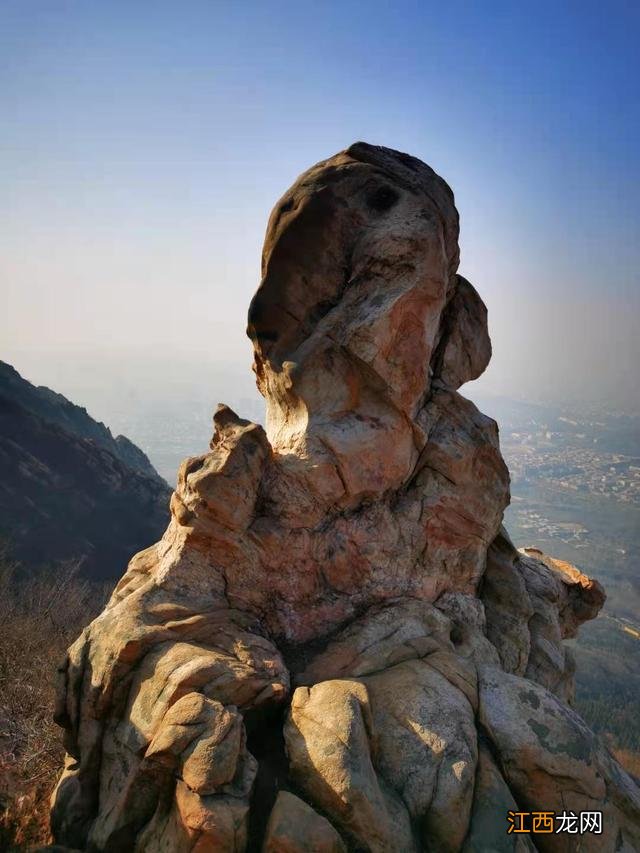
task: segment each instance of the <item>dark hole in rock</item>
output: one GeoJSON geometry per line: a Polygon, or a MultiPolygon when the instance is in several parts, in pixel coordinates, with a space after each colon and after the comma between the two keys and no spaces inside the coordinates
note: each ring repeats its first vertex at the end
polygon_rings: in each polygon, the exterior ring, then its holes
{"type": "Polygon", "coordinates": [[[451,631],[450,636],[452,642],[455,646],[462,644],[464,639],[463,637],[463,633],[462,629],[458,626],[454,626],[451,631]]]}
{"type": "Polygon", "coordinates": [[[200,470],[204,466],[205,462],[205,457],[203,456],[192,458],[185,466],[184,474],[186,479],[186,477],[200,470]]]}
{"type": "Polygon", "coordinates": [[[399,200],[399,195],[397,191],[391,187],[387,186],[381,186],[372,192],[367,198],[367,203],[369,207],[379,212],[383,212],[388,210],[399,200]]]}

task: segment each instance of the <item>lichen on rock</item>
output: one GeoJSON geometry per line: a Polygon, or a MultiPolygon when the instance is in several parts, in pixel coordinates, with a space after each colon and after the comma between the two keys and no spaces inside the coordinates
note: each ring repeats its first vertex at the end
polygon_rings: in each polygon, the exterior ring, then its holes
{"type": "MultiPolygon", "coordinates": [[[[562,642],[599,611],[605,593],[578,570],[532,550],[517,552],[500,524],[509,499],[509,475],[500,453],[497,425],[457,392],[461,385],[483,373],[491,354],[485,306],[472,285],[458,274],[458,216],[450,188],[428,166],[411,156],[358,142],[303,174],[277,204],[270,218],[263,254],[262,280],[248,312],[256,378],[267,405],[266,430],[219,406],[210,452],[183,462],[171,504],[172,520],[161,542],[133,558],[106,608],[73,645],[61,670],[57,718],[64,729],[68,759],[52,802],[52,827],[58,843],[91,851],[313,851],[527,850],[530,842],[507,834],[506,809],[559,809],[565,806],[603,810],[605,833],[581,839],[584,851],[640,848],[640,792],[570,707],[574,666],[562,642]]],[[[548,835],[541,850],[573,850],[565,835],[548,835]]]]}

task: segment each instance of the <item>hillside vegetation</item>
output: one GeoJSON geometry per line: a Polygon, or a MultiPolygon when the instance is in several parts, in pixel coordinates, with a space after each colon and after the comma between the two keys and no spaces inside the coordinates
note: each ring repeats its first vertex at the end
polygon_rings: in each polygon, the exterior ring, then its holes
{"type": "Polygon", "coordinates": [[[107,596],[107,589],[80,578],[77,563],[59,566],[55,573],[27,575],[22,567],[10,559],[5,547],[0,552],[0,717],[0,850],[23,850],[49,842],[49,799],[64,758],[60,730],[52,719],[55,698],[57,667],[66,650],[83,628],[102,609],[107,596]]]}

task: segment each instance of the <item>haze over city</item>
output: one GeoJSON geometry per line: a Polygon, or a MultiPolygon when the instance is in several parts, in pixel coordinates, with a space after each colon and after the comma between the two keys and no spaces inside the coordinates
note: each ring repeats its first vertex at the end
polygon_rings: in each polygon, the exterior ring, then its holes
{"type": "Polygon", "coordinates": [[[251,347],[244,333],[247,304],[259,281],[261,245],[268,214],[279,197],[305,167],[360,138],[410,152],[432,165],[453,187],[462,222],[460,271],[474,283],[488,306],[494,358],[478,390],[521,398],[602,400],[637,408],[639,224],[637,9],[630,4],[492,4],[492,11],[468,4],[347,4],[324,6],[250,3],[34,4],[4,3],[2,36],[3,175],[5,201],[2,236],[0,336],[4,358],[35,383],[52,385],[109,423],[123,405],[146,407],[162,399],[170,408],[189,400],[257,400],[250,369],[251,347]]]}

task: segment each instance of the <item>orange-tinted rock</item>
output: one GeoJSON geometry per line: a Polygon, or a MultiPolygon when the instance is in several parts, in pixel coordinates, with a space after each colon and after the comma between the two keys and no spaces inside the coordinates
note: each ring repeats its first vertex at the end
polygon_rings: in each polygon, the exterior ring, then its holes
{"type": "Polygon", "coordinates": [[[280,790],[270,816],[265,835],[263,853],[345,853],[346,848],[341,838],[330,822],[316,812],[305,802],[290,792],[280,790]]]}
{"type": "MultiPolygon", "coordinates": [[[[529,785],[535,805],[576,781],[584,802],[607,811],[607,837],[640,844],[635,787],[563,703],[571,694],[573,669],[562,642],[601,607],[604,594],[595,582],[544,555],[517,552],[500,526],[509,498],[509,475],[500,453],[497,425],[457,392],[460,385],[482,373],[490,356],[485,307],[473,287],[458,274],[458,217],[449,188],[428,166],[402,153],[358,143],[301,175],[270,216],[263,257],[262,280],[248,314],[256,377],[267,404],[266,430],[219,406],[210,453],[183,462],[172,502],[172,520],[161,542],[134,558],[106,608],[71,647],[62,670],[57,719],[64,726],[68,760],[53,801],[52,822],[56,841],[79,848],[126,851],[287,850],[453,851],[477,849],[493,794],[504,804],[523,801],[529,785]],[[587,759],[556,758],[565,734],[589,746],[587,759]],[[537,700],[543,710],[516,726],[537,700]]],[[[561,836],[552,837],[546,847],[563,850],[561,836]]]]}

